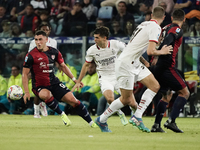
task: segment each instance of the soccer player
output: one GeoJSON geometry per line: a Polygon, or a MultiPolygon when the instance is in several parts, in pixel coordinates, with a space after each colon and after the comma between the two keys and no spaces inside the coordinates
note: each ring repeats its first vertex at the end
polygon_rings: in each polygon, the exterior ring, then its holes
{"type": "MultiPolygon", "coordinates": [[[[110,33],[108,28],[104,26],[100,26],[102,27],[97,27],[94,32],[94,38],[95,44],[93,45],[87,50],[86,59],[85,63],[83,64],[82,69],[77,82],[75,86],[73,87],[79,87],[79,84],[86,73],[90,63],[94,60],[97,66],[96,68],[99,79],[100,87],[101,85],[101,90],[107,101],[110,105],[114,100],[114,90],[115,90],[120,93],[119,87],[116,80],[115,71],[115,61],[118,56],[126,46],[125,43],[121,42],[117,40],[108,40],[109,33],[110,33]]],[[[119,109],[117,112],[123,125],[127,125],[129,123],[128,122],[123,112],[119,109]]]]}
{"type": "Polygon", "coordinates": [[[143,125],[142,116],[147,107],[151,102],[153,98],[156,94],[160,88],[159,84],[152,74],[142,62],[145,61],[141,57],[143,53],[147,50],[147,55],[162,55],[171,54],[172,46],[163,46],[161,50],[156,50],[156,44],[158,41],[161,31],[160,25],[163,21],[165,12],[160,6],[154,8],[152,15],[152,19],[150,21],[146,21],[142,23],[136,28],[131,37],[129,42],[126,47],[120,55],[116,61],[115,70],[116,75],[120,88],[121,92],[121,96],[119,98],[112,102],[110,106],[106,109],[102,115],[95,119],[95,121],[100,128],[102,132],[111,132],[106,122],[109,117],[118,110],[126,105],[134,107],[136,102],[133,93],[133,83],[139,81],[148,88],[143,94],[140,102],[138,106],[136,111],[129,121],[132,125],[145,132],[151,132],[148,128],[143,125]]]}
{"type": "MultiPolygon", "coordinates": [[[[39,113],[40,111],[43,116],[47,116],[48,115],[46,107],[46,104],[44,102],[40,102],[39,98],[36,95],[34,98],[34,118],[42,118],[40,117],[40,113],[39,113]]],[[[42,23],[38,26],[37,30],[41,30],[45,32],[46,32],[48,39],[47,43],[46,44],[46,45],[54,48],[57,49],[57,41],[49,37],[51,30],[51,26],[47,23],[42,23]]],[[[29,52],[36,47],[35,40],[32,40],[29,46],[29,48],[28,52],[29,52]]]]}
{"type": "Polygon", "coordinates": [[[173,12],[172,17],[173,20],[172,23],[164,27],[162,32],[163,34],[163,38],[164,38],[160,46],[161,47],[164,45],[171,45],[173,46],[173,50],[172,54],[168,55],[159,56],[157,63],[154,69],[154,75],[155,77],[158,81],[160,85],[161,86],[160,91],[162,94],[162,98],[159,102],[157,106],[157,112],[154,125],[152,127],[151,132],[165,132],[160,126],[161,121],[163,117],[164,112],[166,111],[166,107],[171,99],[172,95],[172,94],[171,90],[176,91],[178,94],[177,98],[176,98],[174,103],[168,120],[165,122],[164,127],[169,129],[175,132],[182,133],[183,131],[178,128],[175,122],[176,119],[179,115],[180,111],[186,103],[188,98],[190,94],[185,81],[181,75],[179,73],[175,66],[176,62],[175,59],[182,41],[183,32],[181,28],[182,25],[185,20],[185,14],[183,10],[182,9],[178,9],[173,12]]]}
{"type": "MultiPolygon", "coordinates": [[[[69,69],[65,64],[61,54],[58,50],[52,47],[47,47],[46,43],[48,40],[46,33],[40,30],[35,33],[35,39],[36,47],[26,55],[25,60],[23,66],[22,81],[24,88],[25,93],[24,98],[24,102],[26,103],[28,98],[30,101],[30,96],[28,86],[28,75],[30,71],[32,75],[32,90],[36,96],[38,96],[41,100],[45,101],[46,105],[59,114],[60,114],[63,121],[66,126],[72,125],[70,121],[65,113],[59,109],[57,99],[67,103],[72,106],[76,110],[77,114],[83,118],[84,120],[88,122],[91,127],[95,127],[96,125],[92,120],[87,110],[83,104],[73,96],[72,92],[61,82],[59,80],[54,74],[53,70],[55,62],[59,64],[62,71],[68,76],[76,83],[77,81],[69,69]]],[[[80,83],[82,87],[82,85],[84,84],[80,83]]]]}

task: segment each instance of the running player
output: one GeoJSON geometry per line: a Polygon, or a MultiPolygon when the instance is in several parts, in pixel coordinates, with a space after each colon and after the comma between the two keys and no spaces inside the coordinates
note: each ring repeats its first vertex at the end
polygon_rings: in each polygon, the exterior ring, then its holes
{"type": "Polygon", "coordinates": [[[160,25],[163,21],[165,12],[160,6],[154,8],[152,15],[152,19],[150,21],[146,21],[140,24],[133,33],[128,44],[119,57],[116,62],[115,68],[117,80],[120,86],[121,93],[121,97],[111,103],[111,105],[104,112],[100,117],[96,118],[95,121],[100,128],[102,132],[111,132],[106,122],[109,117],[118,110],[126,105],[133,107],[137,104],[136,103],[133,93],[133,83],[139,81],[148,88],[143,94],[140,102],[138,107],[136,111],[129,121],[132,125],[137,127],[141,130],[147,132],[151,131],[146,127],[144,125],[142,121],[142,116],[147,107],[151,102],[153,98],[156,94],[160,88],[159,84],[152,74],[147,68],[144,64],[142,64],[140,59],[143,53],[147,50],[147,55],[162,55],[171,54],[172,46],[163,46],[161,50],[156,50],[156,44],[158,41],[161,31],[160,25]]]}
{"type": "Polygon", "coordinates": [[[185,14],[183,10],[182,9],[178,9],[173,12],[172,17],[173,21],[171,22],[173,23],[168,25],[163,28],[163,38],[164,38],[160,46],[161,47],[164,45],[171,45],[173,46],[173,50],[172,54],[163,56],[159,56],[158,60],[153,72],[160,85],[161,86],[160,91],[163,95],[157,106],[157,112],[154,125],[152,127],[151,132],[165,132],[160,126],[161,121],[163,117],[164,112],[166,111],[166,107],[171,99],[172,95],[172,94],[171,90],[176,91],[178,94],[177,98],[176,98],[174,103],[168,120],[165,122],[164,127],[165,127],[175,132],[182,133],[184,132],[178,128],[175,122],[175,120],[179,115],[180,111],[186,103],[188,99],[190,94],[185,81],[181,75],[179,73],[175,66],[176,62],[175,59],[178,52],[178,48],[179,48],[182,42],[183,30],[182,32],[181,27],[182,25],[185,20],[185,14]]]}
{"type": "MultiPolygon", "coordinates": [[[[44,102],[40,102],[39,98],[36,95],[34,98],[34,118],[41,118],[40,115],[40,111],[43,116],[47,116],[48,115],[46,107],[46,104],[44,102]]],[[[42,23],[38,26],[37,30],[41,30],[45,32],[46,32],[48,39],[48,40],[46,44],[46,45],[54,48],[57,49],[57,41],[49,37],[49,36],[51,32],[51,26],[47,23],[42,23]]],[[[35,40],[32,40],[30,43],[28,52],[29,52],[36,47],[35,40]]]]}
{"type": "MultiPolygon", "coordinates": [[[[46,33],[40,30],[35,33],[35,42],[37,46],[31,51],[26,55],[25,61],[23,65],[22,82],[23,84],[25,93],[24,97],[24,101],[26,104],[27,99],[30,100],[30,95],[28,87],[28,75],[31,70],[32,78],[32,90],[36,96],[37,96],[47,104],[47,106],[59,114],[60,114],[62,119],[66,126],[67,126],[71,125],[71,121],[68,118],[66,114],[59,109],[57,100],[60,100],[69,104],[76,110],[77,114],[83,118],[84,120],[88,122],[91,127],[95,127],[96,125],[92,120],[87,110],[83,104],[73,96],[72,92],[61,82],[59,80],[54,74],[53,67],[54,69],[55,62],[57,62],[60,66],[61,70],[68,76],[76,83],[77,81],[69,69],[65,64],[61,54],[57,49],[51,47],[47,47],[46,43],[48,39],[46,33]]],[[[82,85],[84,84],[80,83],[82,87],[82,85]]]]}
{"type": "MultiPolygon", "coordinates": [[[[125,43],[115,40],[108,40],[109,34],[110,33],[108,28],[104,26],[103,26],[96,28],[94,32],[94,38],[95,44],[90,47],[87,51],[86,57],[86,62],[83,64],[81,72],[79,76],[78,81],[74,87],[79,87],[79,84],[86,73],[90,63],[94,60],[97,66],[96,68],[99,79],[100,87],[101,85],[101,90],[107,101],[110,105],[114,100],[114,90],[115,90],[120,93],[119,87],[116,80],[115,71],[115,61],[118,56],[126,46],[125,43]]],[[[123,112],[119,109],[117,112],[123,125],[127,125],[129,123],[128,122],[123,112]]]]}

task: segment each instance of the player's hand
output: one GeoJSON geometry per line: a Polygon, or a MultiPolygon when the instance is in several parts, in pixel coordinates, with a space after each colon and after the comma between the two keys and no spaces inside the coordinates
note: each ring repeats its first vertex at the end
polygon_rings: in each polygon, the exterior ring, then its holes
{"type": "Polygon", "coordinates": [[[23,97],[25,105],[27,102],[27,98],[30,102],[30,93],[25,93],[23,97]]]}
{"type": "Polygon", "coordinates": [[[76,88],[78,92],[79,88],[81,88],[85,85],[81,82],[77,82],[77,80],[75,81],[76,83],[72,89],[71,92],[75,92],[74,91],[76,88]]]}
{"type": "Polygon", "coordinates": [[[172,50],[173,52],[173,48],[170,44],[169,46],[165,45],[164,45],[161,50],[162,50],[163,54],[171,54],[172,50]]]}
{"type": "Polygon", "coordinates": [[[151,63],[152,66],[155,66],[158,60],[158,57],[155,56],[153,59],[153,61],[151,63]]]}

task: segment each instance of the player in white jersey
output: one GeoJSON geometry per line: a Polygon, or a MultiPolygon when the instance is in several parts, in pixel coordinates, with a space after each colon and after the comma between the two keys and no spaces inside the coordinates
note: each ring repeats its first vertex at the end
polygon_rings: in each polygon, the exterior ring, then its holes
{"type": "MultiPolygon", "coordinates": [[[[42,118],[40,117],[40,113],[39,113],[40,111],[43,116],[47,116],[48,114],[46,108],[46,104],[44,102],[40,102],[39,98],[36,95],[34,98],[34,118],[42,118]]],[[[51,31],[51,27],[50,25],[46,23],[43,23],[39,25],[37,29],[37,30],[41,30],[46,32],[48,39],[47,43],[46,44],[46,45],[57,49],[57,41],[49,37],[51,31]]],[[[32,40],[29,46],[29,48],[28,52],[29,52],[36,47],[36,45],[35,40],[32,40]]]]}
{"type": "MultiPolygon", "coordinates": [[[[94,36],[95,44],[90,47],[87,51],[86,57],[86,62],[83,64],[81,72],[78,79],[78,83],[73,88],[78,87],[78,86],[82,79],[85,75],[89,66],[89,64],[93,61],[97,64],[96,70],[99,78],[99,82],[101,87],[101,90],[107,101],[110,105],[114,100],[114,90],[115,90],[120,93],[119,87],[116,80],[115,71],[115,61],[118,56],[122,51],[125,48],[126,44],[117,40],[108,40],[109,33],[109,29],[106,27],[102,26],[100,27],[95,29],[94,34],[94,36]]],[[[123,112],[119,109],[117,112],[120,118],[123,125],[129,124],[123,112]]]]}
{"type": "Polygon", "coordinates": [[[136,102],[133,93],[133,83],[139,81],[148,88],[143,94],[140,102],[135,113],[131,118],[129,122],[141,130],[145,132],[150,132],[150,130],[143,125],[142,119],[142,115],[160,88],[159,84],[153,75],[141,61],[140,59],[143,53],[147,50],[147,55],[162,55],[171,54],[172,46],[163,46],[161,50],[156,50],[156,45],[158,41],[160,35],[161,29],[159,25],[161,24],[164,18],[165,11],[160,7],[155,7],[152,14],[152,20],[150,21],[144,22],[139,25],[133,33],[128,44],[119,57],[116,61],[115,69],[116,73],[117,80],[119,84],[121,92],[121,97],[111,103],[111,104],[100,117],[96,118],[95,121],[100,128],[102,132],[112,132],[108,127],[107,122],[108,117],[109,117],[119,109],[120,109],[126,105],[133,107],[136,102]]]}

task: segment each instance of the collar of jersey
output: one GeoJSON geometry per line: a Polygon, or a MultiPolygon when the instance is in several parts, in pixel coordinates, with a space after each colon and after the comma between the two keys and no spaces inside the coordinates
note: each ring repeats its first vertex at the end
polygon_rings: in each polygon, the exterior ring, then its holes
{"type": "Polygon", "coordinates": [[[157,20],[153,19],[149,20],[152,21],[153,21],[157,23],[158,24],[157,20]]]}
{"type": "MultiPolygon", "coordinates": [[[[109,40],[106,48],[110,48],[110,42],[109,40]]],[[[103,49],[101,48],[97,45],[96,45],[98,50],[103,49]]]]}

